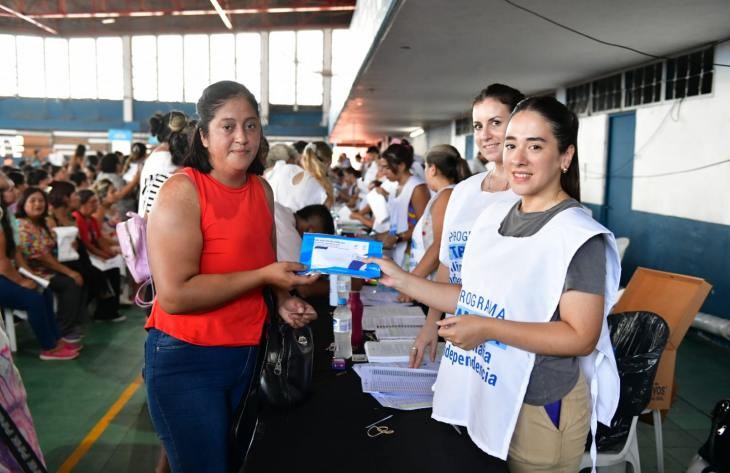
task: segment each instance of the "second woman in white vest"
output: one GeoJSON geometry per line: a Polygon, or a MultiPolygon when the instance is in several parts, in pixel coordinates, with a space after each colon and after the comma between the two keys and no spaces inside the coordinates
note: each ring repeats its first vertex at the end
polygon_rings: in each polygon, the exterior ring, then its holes
{"type": "Polygon", "coordinates": [[[492,205],[477,218],[464,253],[461,285],[438,284],[409,275],[389,261],[377,259],[385,275],[380,281],[440,310],[457,314],[438,322],[439,333],[447,342],[434,389],[434,419],[466,427],[474,443],[487,453],[509,461],[511,472],[577,472],[589,427],[597,421],[609,424],[618,403],[619,380],[605,319],[616,297],[621,266],[612,233],[593,220],[580,203],[577,150],[578,118],[563,105],[550,96],[523,100],[512,113],[505,137],[504,164],[512,190],[522,198],[517,204],[492,205]]]}

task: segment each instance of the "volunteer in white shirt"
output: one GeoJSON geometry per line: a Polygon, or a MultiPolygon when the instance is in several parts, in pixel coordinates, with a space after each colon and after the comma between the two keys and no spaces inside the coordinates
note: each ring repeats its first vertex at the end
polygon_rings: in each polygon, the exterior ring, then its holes
{"type": "Polygon", "coordinates": [[[578,118],[553,97],[536,97],[522,101],[512,114],[505,137],[504,164],[513,191],[522,197],[516,205],[500,204],[486,209],[478,218],[465,251],[461,286],[438,284],[406,274],[390,261],[377,259],[385,275],[380,281],[439,309],[458,314],[438,322],[440,335],[448,341],[434,388],[434,419],[465,426],[474,443],[489,454],[508,460],[511,472],[577,472],[589,427],[594,430],[597,421],[609,424],[618,403],[619,381],[606,321],[618,288],[620,266],[614,235],[591,218],[580,204],[577,146],[578,118]],[[602,290],[582,280],[584,273],[589,280],[602,282],[602,290]],[[552,377],[562,380],[557,386],[552,377]]]}
{"type": "Polygon", "coordinates": [[[388,196],[388,203],[390,223],[390,233],[381,236],[385,247],[393,247],[393,260],[403,267],[407,267],[406,255],[415,225],[421,217],[430,198],[430,194],[423,180],[411,174],[410,170],[413,163],[413,150],[410,146],[399,144],[392,144],[382,153],[379,164],[385,178],[398,184],[397,190],[388,196]]]}
{"type": "Polygon", "coordinates": [[[411,240],[411,257],[410,261],[411,273],[417,276],[429,278],[433,276],[439,264],[438,254],[442,237],[443,219],[454,185],[470,176],[467,162],[462,158],[457,149],[450,145],[436,145],[429,150],[425,159],[426,165],[425,172],[426,182],[432,196],[427,204],[423,214],[415,226],[411,240]]]}
{"type": "MultiPolygon", "coordinates": [[[[474,141],[478,150],[492,165],[491,170],[474,175],[458,184],[453,191],[445,213],[439,256],[440,263],[434,280],[438,282],[460,284],[463,253],[475,220],[482,211],[492,205],[502,202],[515,203],[519,197],[510,190],[508,180],[502,164],[502,152],[507,123],[512,110],[525,97],[520,91],[503,84],[494,83],[479,92],[472,102],[474,141]]],[[[416,350],[411,350],[410,367],[420,366],[423,357],[428,349],[431,360],[435,360],[438,339],[436,321],[441,319],[444,312],[430,308],[424,325],[414,343],[416,350]]]]}

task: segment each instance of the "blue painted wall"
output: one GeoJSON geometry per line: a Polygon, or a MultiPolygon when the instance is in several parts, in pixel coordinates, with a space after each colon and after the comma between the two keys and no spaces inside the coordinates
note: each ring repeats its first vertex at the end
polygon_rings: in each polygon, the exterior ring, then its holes
{"type": "MultiPolygon", "coordinates": [[[[644,267],[704,278],[714,286],[702,309],[703,312],[730,319],[730,227],[687,219],[631,210],[625,218],[608,227],[619,237],[629,237],[631,241],[622,263],[622,285],[626,285],[638,265],[644,267]]],[[[602,215],[603,206],[587,204],[593,211],[595,217],[602,215]]]]}
{"type": "MultiPolygon", "coordinates": [[[[148,118],[156,112],[166,112],[173,109],[180,110],[192,116],[195,115],[195,105],[190,103],[172,102],[151,102],[133,101],[133,114],[135,121],[127,123],[123,121],[122,101],[106,100],[46,99],[5,97],[0,99],[0,128],[37,131],[106,131],[111,128],[128,129],[137,132],[148,132],[148,118]]],[[[326,127],[320,126],[322,114],[321,110],[291,111],[272,111],[269,118],[269,125],[263,129],[267,136],[322,137],[327,135],[326,127]]]]}

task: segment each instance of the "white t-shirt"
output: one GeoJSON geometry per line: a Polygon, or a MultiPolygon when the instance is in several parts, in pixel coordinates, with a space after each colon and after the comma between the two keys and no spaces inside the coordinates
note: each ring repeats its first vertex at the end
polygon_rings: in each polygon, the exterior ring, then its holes
{"type": "Polygon", "coordinates": [[[295,212],[308,205],[325,204],[327,197],[326,191],[316,179],[306,171],[297,165],[286,164],[270,176],[269,181],[273,191],[275,201],[295,212]],[[304,174],[303,178],[296,184],[293,183],[293,178],[303,172],[304,174]]]}
{"type": "Polygon", "coordinates": [[[150,211],[162,185],[179,167],[172,163],[172,157],[169,151],[155,151],[145,160],[140,178],[140,194],[138,206],[138,214],[143,216],[150,211]]]}
{"type": "Polygon", "coordinates": [[[301,246],[301,238],[296,228],[296,219],[294,213],[288,208],[275,201],[275,217],[277,248],[277,261],[299,261],[299,257],[301,246]]]}
{"type": "Polygon", "coordinates": [[[449,268],[449,281],[454,284],[461,284],[461,266],[464,250],[474,223],[477,218],[485,208],[495,203],[504,202],[515,202],[520,198],[510,190],[499,192],[483,192],[481,186],[488,173],[482,173],[473,176],[457,184],[453,190],[448,203],[444,219],[439,257],[440,262],[449,268]]]}

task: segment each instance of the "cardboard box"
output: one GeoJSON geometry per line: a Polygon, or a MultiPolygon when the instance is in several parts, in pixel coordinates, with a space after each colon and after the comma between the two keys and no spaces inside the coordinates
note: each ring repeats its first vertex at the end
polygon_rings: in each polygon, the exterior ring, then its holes
{"type": "Polygon", "coordinates": [[[676,359],[676,351],[712,287],[704,279],[638,267],[628,284],[623,294],[613,309],[613,313],[637,311],[648,311],[660,315],[670,327],[670,336],[659,364],[653,388],[652,399],[648,407],[652,409],[666,409],[670,407],[676,359]]]}

